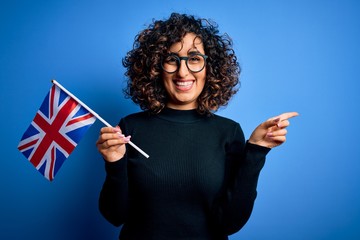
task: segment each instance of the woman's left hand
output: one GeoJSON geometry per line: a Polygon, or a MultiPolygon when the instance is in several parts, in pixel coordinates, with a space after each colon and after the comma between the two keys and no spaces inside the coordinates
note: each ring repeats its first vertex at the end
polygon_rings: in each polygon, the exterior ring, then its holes
{"type": "Polygon", "coordinates": [[[300,115],[296,112],[288,112],[269,119],[261,124],[254,130],[249,139],[250,143],[258,145],[265,147],[272,148],[276,147],[280,145],[286,141],[286,136],[287,132],[286,128],[291,124],[288,119],[300,115]]]}

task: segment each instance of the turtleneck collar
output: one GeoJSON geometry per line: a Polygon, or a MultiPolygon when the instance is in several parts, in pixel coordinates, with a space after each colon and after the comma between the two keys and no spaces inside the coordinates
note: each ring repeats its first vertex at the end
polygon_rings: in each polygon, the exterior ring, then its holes
{"type": "Polygon", "coordinates": [[[194,122],[199,121],[202,119],[206,118],[206,115],[202,115],[198,113],[196,109],[186,110],[179,110],[165,107],[158,115],[157,113],[157,117],[165,120],[173,122],[186,123],[190,123],[194,122]]]}

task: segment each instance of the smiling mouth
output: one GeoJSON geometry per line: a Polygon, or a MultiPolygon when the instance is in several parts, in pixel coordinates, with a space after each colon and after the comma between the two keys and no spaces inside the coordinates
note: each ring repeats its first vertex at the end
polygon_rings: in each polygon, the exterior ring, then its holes
{"type": "Polygon", "coordinates": [[[182,91],[186,91],[191,89],[194,83],[194,81],[193,80],[181,81],[176,80],[174,81],[173,81],[177,89],[181,90],[182,91]]]}

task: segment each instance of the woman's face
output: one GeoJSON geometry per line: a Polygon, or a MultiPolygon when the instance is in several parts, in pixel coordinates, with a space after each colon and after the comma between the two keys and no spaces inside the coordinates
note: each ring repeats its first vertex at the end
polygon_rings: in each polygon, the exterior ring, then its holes
{"type": "MultiPolygon", "coordinates": [[[[188,110],[197,108],[197,99],[201,93],[204,87],[206,76],[206,66],[199,72],[194,73],[190,71],[186,65],[185,60],[181,60],[180,65],[177,71],[173,73],[168,73],[164,70],[162,75],[164,83],[165,88],[169,96],[169,100],[167,104],[167,107],[175,109],[184,110],[188,110]]],[[[200,38],[196,37],[196,35],[192,33],[187,33],[184,37],[181,42],[177,42],[170,47],[170,53],[174,54],[180,57],[186,57],[192,54],[197,53],[205,54],[203,44],[200,38]]]]}

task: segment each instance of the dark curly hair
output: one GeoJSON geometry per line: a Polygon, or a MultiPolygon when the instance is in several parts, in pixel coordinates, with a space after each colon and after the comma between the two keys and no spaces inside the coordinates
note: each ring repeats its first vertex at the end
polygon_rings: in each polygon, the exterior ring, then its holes
{"type": "Polygon", "coordinates": [[[170,46],[175,43],[180,42],[187,33],[193,33],[201,39],[204,46],[205,53],[208,57],[206,67],[206,80],[204,88],[197,100],[198,105],[197,110],[200,114],[210,114],[221,106],[225,106],[233,95],[238,91],[237,86],[239,82],[240,68],[232,46],[232,42],[228,35],[219,35],[218,25],[205,19],[197,18],[191,15],[172,13],[169,19],[165,20],[153,20],[149,27],[140,32],[135,38],[133,49],[127,53],[122,62],[124,66],[127,70],[125,74],[128,78],[127,82],[127,86],[124,90],[125,96],[130,98],[144,110],[149,110],[153,113],[158,113],[165,107],[168,100],[168,96],[162,81],[162,76],[161,59],[168,53],[170,46]]]}

